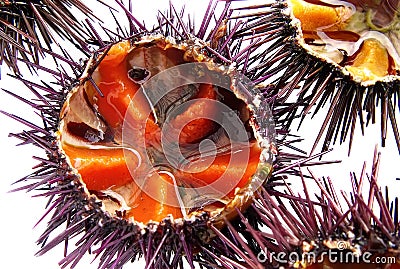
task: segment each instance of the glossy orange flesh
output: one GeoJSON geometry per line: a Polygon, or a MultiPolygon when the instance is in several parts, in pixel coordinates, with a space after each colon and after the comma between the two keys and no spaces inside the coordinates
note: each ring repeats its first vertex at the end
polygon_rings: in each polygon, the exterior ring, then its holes
{"type": "MultiPolygon", "coordinates": [[[[253,145],[249,150],[249,161],[246,163],[242,163],[241,161],[237,161],[238,157],[238,153],[233,153],[229,152],[219,156],[214,159],[209,167],[204,167],[202,162],[193,162],[187,170],[187,172],[183,172],[182,175],[188,181],[195,186],[206,186],[221,179],[221,184],[230,184],[222,179],[223,174],[228,179],[235,183],[228,195],[230,197],[234,197],[235,188],[243,188],[248,183],[248,179],[253,175],[257,168],[260,154],[260,149],[257,145],[253,145]],[[228,168],[231,161],[232,163],[228,170],[228,168]]],[[[203,159],[207,162],[207,157],[203,159]]]]}
{"type": "Polygon", "coordinates": [[[359,52],[356,56],[352,64],[347,67],[348,70],[357,77],[358,77],[364,80],[372,80],[377,77],[383,77],[388,75],[389,65],[389,56],[386,49],[382,46],[380,42],[374,39],[369,39],[364,41],[359,52]]]}
{"type": "MultiPolygon", "coordinates": [[[[210,103],[204,100],[199,100],[194,104],[189,107],[183,114],[177,116],[172,122],[172,126],[176,126],[179,127],[189,119],[194,118],[196,119],[187,123],[183,128],[179,138],[180,142],[184,144],[196,142],[200,140],[208,134],[212,132],[215,127],[213,121],[208,118],[213,118],[216,112],[211,106],[210,108],[210,103]]],[[[199,88],[199,92],[195,98],[210,99],[215,100],[218,96],[211,85],[201,84],[199,88]]]]}
{"type": "MultiPolygon", "coordinates": [[[[68,145],[63,145],[63,149],[70,160],[73,167],[78,170],[86,185],[87,189],[98,191],[105,190],[114,187],[120,187],[133,181],[126,163],[126,159],[122,149],[95,149],[87,150],[89,149],[75,147],[68,145]]],[[[137,163],[137,158],[133,157],[129,161],[137,163]]]]}
{"type": "MultiPolygon", "coordinates": [[[[170,199],[174,199],[176,204],[179,202],[176,199],[176,194],[170,186],[174,184],[170,177],[165,174],[160,174],[154,173],[150,175],[149,184],[155,184],[152,186],[146,186],[152,188],[156,190],[156,193],[152,193],[151,197],[146,192],[140,191],[140,188],[137,189],[138,193],[137,192],[138,196],[134,198],[134,200],[131,205],[132,209],[128,212],[127,217],[131,217],[140,222],[146,223],[150,220],[154,221],[159,222],[169,214],[170,214],[175,218],[180,218],[183,216],[180,207],[170,205],[165,201],[170,199]]],[[[133,196],[137,193],[133,192],[133,196]]]]}
{"type": "Polygon", "coordinates": [[[302,31],[316,32],[318,30],[323,29],[329,31],[342,30],[344,24],[343,17],[350,15],[346,9],[342,7],[335,7],[310,3],[306,1],[300,0],[290,0],[292,7],[292,12],[296,18],[300,19],[302,31]]]}

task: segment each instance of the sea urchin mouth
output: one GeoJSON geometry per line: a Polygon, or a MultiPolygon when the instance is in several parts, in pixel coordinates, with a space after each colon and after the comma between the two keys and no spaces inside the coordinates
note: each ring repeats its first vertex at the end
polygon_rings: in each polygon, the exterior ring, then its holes
{"type": "Polygon", "coordinates": [[[355,81],[367,86],[379,81],[387,80],[387,76],[399,76],[400,64],[399,40],[400,36],[400,21],[398,15],[399,4],[397,1],[323,1],[290,0],[289,5],[292,15],[301,22],[298,27],[301,32],[300,43],[312,54],[339,67],[345,75],[350,75],[355,81]]]}
{"type": "MultiPolygon", "coordinates": [[[[117,43],[96,59],[93,81],[85,81],[84,76],[80,84],[71,90],[65,101],[60,117],[59,144],[74,172],[78,174],[88,193],[102,201],[103,209],[113,216],[140,223],[159,222],[168,217],[189,219],[201,213],[207,212],[215,222],[235,214],[236,208],[245,209],[257,188],[264,183],[271,170],[273,139],[272,118],[266,105],[262,103],[260,95],[249,83],[232,68],[214,63],[203,49],[202,41],[192,38],[178,44],[174,39],[154,35],[117,43]]],[[[90,61],[87,70],[94,69],[94,63],[90,61]]]]}

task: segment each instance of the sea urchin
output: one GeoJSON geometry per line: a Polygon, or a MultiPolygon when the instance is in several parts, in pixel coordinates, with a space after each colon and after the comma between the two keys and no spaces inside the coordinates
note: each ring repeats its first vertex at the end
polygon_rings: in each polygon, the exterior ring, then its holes
{"type": "Polygon", "coordinates": [[[365,122],[375,122],[377,117],[376,107],[379,103],[381,107],[380,117],[382,142],[384,146],[390,121],[397,146],[400,151],[400,138],[396,116],[396,105],[399,93],[400,69],[399,38],[400,34],[399,21],[399,1],[336,1],[280,0],[262,6],[267,7],[268,11],[254,12],[252,26],[255,32],[239,31],[236,36],[262,35],[268,38],[270,46],[257,56],[265,62],[254,73],[255,78],[266,83],[272,83],[278,92],[278,96],[285,102],[295,99],[296,103],[303,105],[302,112],[303,120],[314,107],[314,115],[327,103],[331,103],[325,119],[319,131],[312,152],[316,149],[319,141],[325,136],[322,151],[328,149],[329,145],[338,140],[342,142],[350,135],[350,151],[357,120],[364,131],[365,122]],[[257,18],[257,14],[269,14],[262,18],[257,18]],[[365,120],[364,110],[368,114],[365,120]]]}
{"type": "MultiPolygon", "coordinates": [[[[192,26],[183,23],[172,5],[170,14],[160,14],[158,27],[151,32],[135,19],[128,9],[118,2],[129,19],[131,32],[122,38],[116,34],[111,41],[98,40],[99,47],[82,68],[66,56],[59,56],[60,62],[65,61],[78,76],[66,74],[62,68],[58,70],[42,69],[55,76],[61,89],[57,90],[45,82],[41,85],[19,77],[38,98],[38,104],[19,98],[40,111],[45,127],[41,128],[14,115],[4,113],[28,126],[32,129],[15,136],[27,143],[32,143],[46,150],[48,160],[42,159],[35,172],[21,180],[30,183],[18,189],[45,190],[40,196],[51,197],[46,215],[53,213],[46,230],[38,241],[43,247],[37,254],[43,254],[62,242],[81,235],[71,253],[66,247],[66,256],[60,263],[62,267],[75,267],[87,250],[100,256],[100,268],[119,268],[143,255],[148,267],[161,268],[180,268],[185,258],[192,268],[195,260],[206,260],[210,257],[202,255],[202,247],[215,237],[214,227],[222,227],[226,219],[230,219],[249,206],[255,192],[271,174],[273,157],[276,152],[273,125],[274,119],[268,108],[268,102],[250,80],[243,76],[231,59],[246,49],[240,50],[241,40],[233,40],[225,21],[231,3],[227,3],[216,26],[208,33],[215,6],[211,1],[197,37],[192,26]],[[55,237],[51,236],[63,222],[67,228],[55,237]],[[201,39],[208,35],[207,42],[201,39]]],[[[103,28],[110,36],[112,31],[103,28]]],[[[98,32],[93,31],[93,36],[98,37],[98,32]]],[[[254,43],[250,47],[255,48],[259,45],[254,43]]]]}

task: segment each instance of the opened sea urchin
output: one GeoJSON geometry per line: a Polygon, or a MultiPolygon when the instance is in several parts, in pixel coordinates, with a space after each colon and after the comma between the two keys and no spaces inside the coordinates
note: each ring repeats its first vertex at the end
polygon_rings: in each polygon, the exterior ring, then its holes
{"type": "MultiPolygon", "coordinates": [[[[357,121],[359,121],[363,131],[366,122],[375,122],[378,115],[376,106],[380,105],[381,138],[384,146],[390,124],[399,150],[400,150],[400,138],[396,116],[396,103],[399,93],[399,73],[400,69],[399,44],[399,1],[324,1],[289,0],[285,1],[276,1],[268,5],[268,18],[257,19],[257,12],[253,13],[254,20],[253,24],[258,26],[256,34],[268,36],[271,45],[258,55],[266,63],[259,69],[254,71],[256,79],[275,85],[280,96],[285,102],[294,97],[296,102],[304,105],[302,112],[304,119],[310,111],[315,115],[325,104],[330,103],[325,120],[319,130],[313,150],[317,147],[318,142],[325,136],[322,150],[326,150],[330,144],[338,141],[343,142],[349,135],[350,139],[350,150],[357,121]]],[[[236,34],[245,37],[249,32],[244,31],[236,34]]]]}
{"type": "MultiPolygon", "coordinates": [[[[184,256],[192,265],[195,253],[215,236],[209,225],[222,227],[225,219],[230,219],[237,215],[237,211],[246,209],[259,186],[263,184],[271,172],[274,145],[273,119],[262,96],[252,85],[251,81],[239,74],[234,68],[215,63],[205,52],[203,41],[193,37],[179,42],[172,38],[159,35],[146,35],[118,42],[89,60],[86,70],[91,73],[89,80],[86,71],[66,96],[61,111],[55,143],[64,172],[63,179],[51,193],[72,192],[63,201],[59,200],[56,212],[48,229],[52,231],[57,223],[66,219],[74,224],[44,246],[40,253],[44,253],[64,239],[86,230],[84,238],[78,248],[67,255],[62,264],[75,266],[84,251],[100,243],[95,253],[102,254],[101,265],[110,268],[118,268],[139,255],[144,255],[148,264],[161,268],[178,266],[184,256]]],[[[45,240],[48,235],[47,231],[39,241],[45,240]]]]}
{"type": "MultiPolygon", "coordinates": [[[[211,268],[223,263],[206,251],[226,221],[246,208],[258,187],[271,172],[270,154],[275,152],[271,127],[273,120],[267,109],[266,91],[262,96],[242,74],[248,74],[248,69],[257,67],[252,61],[252,52],[264,43],[232,38],[235,31],[250,25],[228,19],[230,2],[227,2],[215,28],[209,27],[217,4],[211,1],[196,36],[194,25],[182,23],[172,5],[170,14],[159,14],[159,26],[150,31],[135,19],[128,9],[118,2],[128,16],[129,30],[118,25],[117,32],[127,36],[115,35],[103,26],[111,41],[100,39],[101,31],[93,31],[93,36],[98,37],[98,48],[83,67],[67,55],[57,57],[61,66],[65,62],[75,73],[69,73],[62,69],[42,68],[58,79],[55,86],[47,81],[42,84],[20,78],[39,99],[32,102],[18,98],[39,110],[45,124],[42,128],[11,114],[5,113],[32,129],[15,135],[26,143],[31,143],[45,149],[49,160],[42,160],[31,175],[22,179],[27,184],[19,189],[40,190],[39,196],[46,196],[50,198],[47,214],[52,213],[47,228],[37,242],[42,245],[39,255],[64,242],[67,247],[60,266],[75,266],[87,250],[100,257],[100,268],[118,268],[142,256],[148,265],[157,268],[177,268],[186,259],[191,267],[197,262],[211,268]],[[66,224],[66,229],[54,236],[61,224],[66,224]],[[79,238],[74,249],[70,242],[71,238],[79,238]]],[[[276,105],[273,115],[279,125],[284,124],[287,107],[280,109],[276,105]]],[[[230,257],[232,263],[241,262],[242,255],[230,257]]]]}
{"type": "Polygon", "coordinates": [[[192,39],[177,44],[173,39],[160,36],[147,36],[131,42],[122,41],[114,45],[98,63],[93,75],[95,84],[85,82],[71,90],[62,109],[59,133],[59,145],[80,181],[87,188],[87,195],[92,196],[102,202],[103,209],[111,215],[136,223],[161,222],[169,216],[174,223],[178,219],[188,220],[207,212],[213,221],[230,214],[237,208],[244,208],[253,193],[265,180],[271,169],[269,121],[265,121],[265,116],[269,117],[267,109],[259,107],[259,96],[252,88],[242,92],[244,81],[228,68],[214,63],[201,52],[201,41],[192,39]]]}

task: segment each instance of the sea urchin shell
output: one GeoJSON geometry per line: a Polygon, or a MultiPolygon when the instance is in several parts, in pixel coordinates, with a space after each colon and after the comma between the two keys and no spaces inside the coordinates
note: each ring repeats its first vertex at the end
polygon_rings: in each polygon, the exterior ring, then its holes
{"type": "MultiPolygon", "coordinates": [[[[314,115],[326,104],[331,103],[312,150],[314,151],[322,137],[325,136],[322,151],[328,149],[329,145],[338,140],[342,142],[350,135],[350,151],[357,120],[361,123],[362,131],[366,122],[376,122],[376,105],[381,104],[381,130],[382,142],[384,146],[390,122],[397,145],[400,152],[400,138],[396,116],[396,101],[399,95],[400,83],[399,68],[400,64],[399,51],[399,36],[398,1],[324,1],[288,0],[286,1],[276,1],[268,6],[268,18],[257,19],[255,12],[253,24],[258,26],[255,35],[265,35],[272,44],[258,56],[265,59],[265,64],[256,77],[262,81],[273,84],[279,92],[278,96],[286,101],[294,97],[298,104],[303,104],[302,114],[303,120],[312,109],[314,115]],[[367,111],[367,118],[362,114],[367,111]]],[[[250,34],[250,32],[242,32],[238,35],[250,34]]]]}
{"type": "MultiPolygon", "coordinates": [[[[227,2],[215,29],[209,30],[216,5],[212,0],[195,38],[194,27],[183,23],[172,5],[168,14],[160,13],[158,26],[150,32],[118,1],[128,18],[129,30],[118,25],[117,35],[102,27],[112,41],[101,40],[101,34],[93,30],[99,48],[83,67],[67,56],[57,58],[68,63],[79,79],[63,70],[43,67],[43,71],[55,76],[60,90],[45,81],[42,85],[18,77],[38,98],[38,103],[18,98],[39,110],[45,126],[41,128],[14,115],[6,114],[28,126],[31,130],[15,135],[23,141],[44,148],[48,155],[48,160],[42,159],[35,172],[20,181],[29,182],[20,189],[44,191],[38,195],[50,197],[47,214],[53,213],[47,228],[38,241],[42,247],[38,254],[43,254],[61,243],[66,242],[65,257],[59,265],[75,267],[86,251],[90,251],[100,258],[100,268],[120,268],[126,263],[143,256],[149,268],[179,268],[185,258],[192,268],[196,261],[209,268],[221,263],[205,250],[220,234],[220,229],[226,221],[247,207],[255,192],[270,174],[272,155],[276,152],[272,127],[273,117],[268,110],[267,92],[259,93],[257,89],[268,90],[254,85],[240,73],[248,74],[248,68],[257,69],[257,63],[250,57],[265,42],[259,41],[249,43],[241,38],[233,38],[238,29],[252,30],[251,24],[227,20],[231,2],[227,2]],[[71,250],[68,244],[70,238],[77,238],[75,249],[71,250]],[[248,152],[247,160],[238,162],[241,152],[248,152]],[[64,223],[67,228],[54,237],[57,229],[64,223]]],[[[278,125],[284,124],[286,113],[291,109],[273,110],[278,125]]]]}
{"type": "Polygon", "coordinates": [[[269,113],[266,107],[260,108],[260,96],[253,89],[243,92],[246,87],[244,80],[236,76],[233,70],[213,63],[201,50],[201,42],[194,38],[178,44],[170,38],[159,36],[147,36],[131,42],[122,41],[112,46],[105,56],[99,55],[100,60],[93,75],[95,84],[85,82],[74,88],[68,96],[62,111],[59,136],[61,148],[89,191],[102,201],[107,211],[113,215],[145,223],[152,221],[158,222],[170,215],[177,219],[182,218],[187,219],[202,212],[209,212],[212,217],[230,215],[236,208],[242,208],[251,198],[254,192],[265,180],[271,169],[271,155],[269,151],[272,142],[271,123],[264,120],[269,113]]]}
{"type": "Polygon", "coordinates": [[[172,38],[159,35],[147,35],[118,42],[88,60],[86,71],[66,97],[61,112],[56,144],[61,154],[62,165],[66,170],[65,178],[59,185],[60,191],[73,188],[73,194],[65,201],[57,201],[60,210],[52,220],[54,225],[66,217],[78,218],[65,232],[48,243],[39,253],[44,253],[65,238],[80,232],[84,225],[87,230],[84,243],[66,257],[61,263],[75,265],[83,251],[100,242],[101,246],[95,253],[103,253],[102,264],[107,267],[118,268],[141,252],[146,256],[147,263],[163,267],[161,260],[169,260],[176,255],[170,263],[175,265],[182,257],[180,252],[184,251],[188,258],[202,244],[211,239],[214,233],[207,227],[210,223],[220,228],[226,218],[237,216],[237,209],[244,210],[249,204],[259,186],[263,184],[271,172],[274,146],[273,119],[263,98],[250,81],[230,67],[215,63],[207,55],[202,41],[193,37],[187,40],[178,42],[172,38]],[[173,246],[172,252],[165,250],[173,246]],[[110,260],[116,254],[116,260],[110,260]]]}

